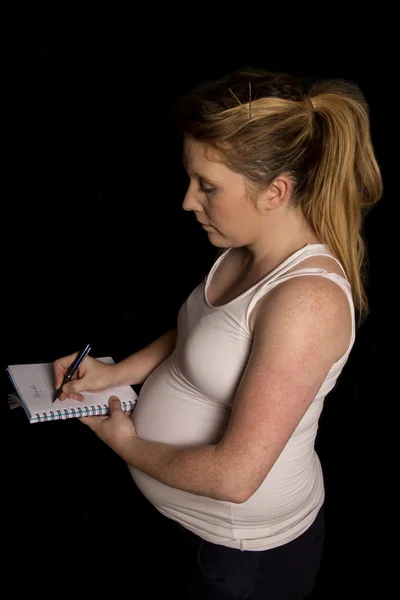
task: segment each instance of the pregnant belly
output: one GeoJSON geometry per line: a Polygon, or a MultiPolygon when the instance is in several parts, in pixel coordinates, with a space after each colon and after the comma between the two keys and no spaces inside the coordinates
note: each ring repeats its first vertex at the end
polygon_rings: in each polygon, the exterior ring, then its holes
{"type": "MultiPolygon", "coordinates": [[[[291,539],[292,529],[323,503],[323,479],[312,453],[294,448],[292,444],[303,443],[292,440],[283,451],[265,480],[252,497],[243,504],[234,504],[201,496],[170,487],[130,466],[132,478],[141,492],[160,512],[210,541],[230,545],[230,541],[237,538],[255,540],[252,549],[264,549],[264,541],[275,535],[288,536],[287,542],[291,539]]],[[[158,367],[146,381],[141,391],[136,408],[132,416],[138,436],[143,439],[188,447],[218,443],[225,431],[230,417],[230,410],[212,403],[212,400],[196,394],[185,380],[176,376],[173,363],[167,360],[158,367]]]]}
{"type": "Polygon", "coordinates": [[[179,445],[192,446],[217,443],[223,436],[230,418],[230,410],[215,404],[212,400],[201,396],[175,376],[171,361],[167,359],[150,376],[142,387],[137,404],[132,416],[138,436],[143,439],[179,445]]]}

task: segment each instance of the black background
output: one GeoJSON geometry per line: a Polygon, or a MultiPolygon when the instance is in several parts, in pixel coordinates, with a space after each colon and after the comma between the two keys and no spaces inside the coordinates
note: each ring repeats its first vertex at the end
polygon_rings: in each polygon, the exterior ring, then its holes
{"type": "MultiPolygon", "coordinates": [[[[392,392],[388,386],[386,334],[391,319],[392,293],[387,275],[390,264],[388,227],[394,216],[392,184],[389,179],[387,76],[393,55],[385,42],[375,43],[372,31],[343,24],[339,30],[308,42],[282,34],[274,44],[267,35],[244,41],[235,29],[223,40],[208,28],[194,33],[189,25],[162,28],[159,14],[157,31],[146,25],[140,44],[136,37],[141,25],[131,35],[105,29],[96,35],[93,28],[80,35],[41,33],[24,37],[9,47],[10,82],[7,95],[12,104],[5,120],[11,131],[5,164],[11,182],[3,204],[4,231],[3,294],[4,368],[13,363],[51,361],[92,341],[94,355],[110,355],[118,360],[142,347],[174,325],[179,305],[205,275],[216,253],[192,215],[180,209],[187,181],[181,163],[181,140],[168,119],[175,100],[200,79],[212,77],[239,66],[253,65],[317,78],[344,77],[359,83],[370,105],[372,142],[384,177],[385,196],[367,217],[365,229],[370,261],[368,295],[371,307],[339,384],[325,404],[317,444],[324,470],[327,493],[327,537],[326,550],[314,598],[362,596],[364,590],[382,586],[386,573],[389,493],[382,447],[392,392]]],[[[9,411],[4,398],[2,410],[6,447],[7,546],[17,573],[46,568],[56,576],[65,560],[77,566],[79,577],[97,592],[108,582],[113,587],[146,585],[150,598],[165,577],[165,590],[185,570],[170,558],[171,541],[166,541],[168,527],[132,489],[123,465],[82,424],[74,421],[29,425],[21,410],[9,411]]],[[[24,578],[15,576],[14,585],[22,586],[24,578]]],[[[72,572],[63,581],[76,581],[72,572]]]]}

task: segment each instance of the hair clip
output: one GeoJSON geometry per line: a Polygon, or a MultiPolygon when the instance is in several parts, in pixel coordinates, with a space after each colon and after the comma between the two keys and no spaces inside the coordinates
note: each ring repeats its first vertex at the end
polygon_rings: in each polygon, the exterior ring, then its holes
{"type": "MultiPolygon", "coordinates": [[[[251,102],[252,101],[251,94],[252,90],[251,87],[251,83],[249,80],[248,84],[249,88],[249,121],[250,123],[252,119],[251,102]]],[[[233,97],[235,98],[239,105],[245,108],[241,102],[231,88],[229,88],[229,90],[233,97]]]]}
{"type": "Polygon", "coordinates": [[[238,103],[238,104],[242,106],[242,104],[238,98],[232,90],[233,89],[229,88],[230,93],[231,93],[238,103]]]}

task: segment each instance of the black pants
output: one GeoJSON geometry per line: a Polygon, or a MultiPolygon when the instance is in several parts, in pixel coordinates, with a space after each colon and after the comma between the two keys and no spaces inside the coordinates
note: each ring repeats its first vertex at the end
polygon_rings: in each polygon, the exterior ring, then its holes
{"type": "Polygon", "coordinates": [[[182,549],[191,556],[191,569],[186,597],[187,600],[303,600],[311,593],[319,567],[322,555],[324,536],[324,520],[323,509],[321,509],[316,519],[307,531],[291,542],[277,548],[263,551],[243,551],[207,542],[178,525],[182,542],[182,549]]]}

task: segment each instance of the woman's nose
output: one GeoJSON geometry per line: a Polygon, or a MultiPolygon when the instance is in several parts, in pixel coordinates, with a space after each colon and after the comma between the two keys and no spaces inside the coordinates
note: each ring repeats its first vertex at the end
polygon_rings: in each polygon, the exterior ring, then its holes
{"type": "Polygon", "coordinates": [[[189,187],[187,191],[183,201],[182,208],[187,211],[196,211],[201,210],[201,205],[197,197],[197,196],[189,187]]]}

